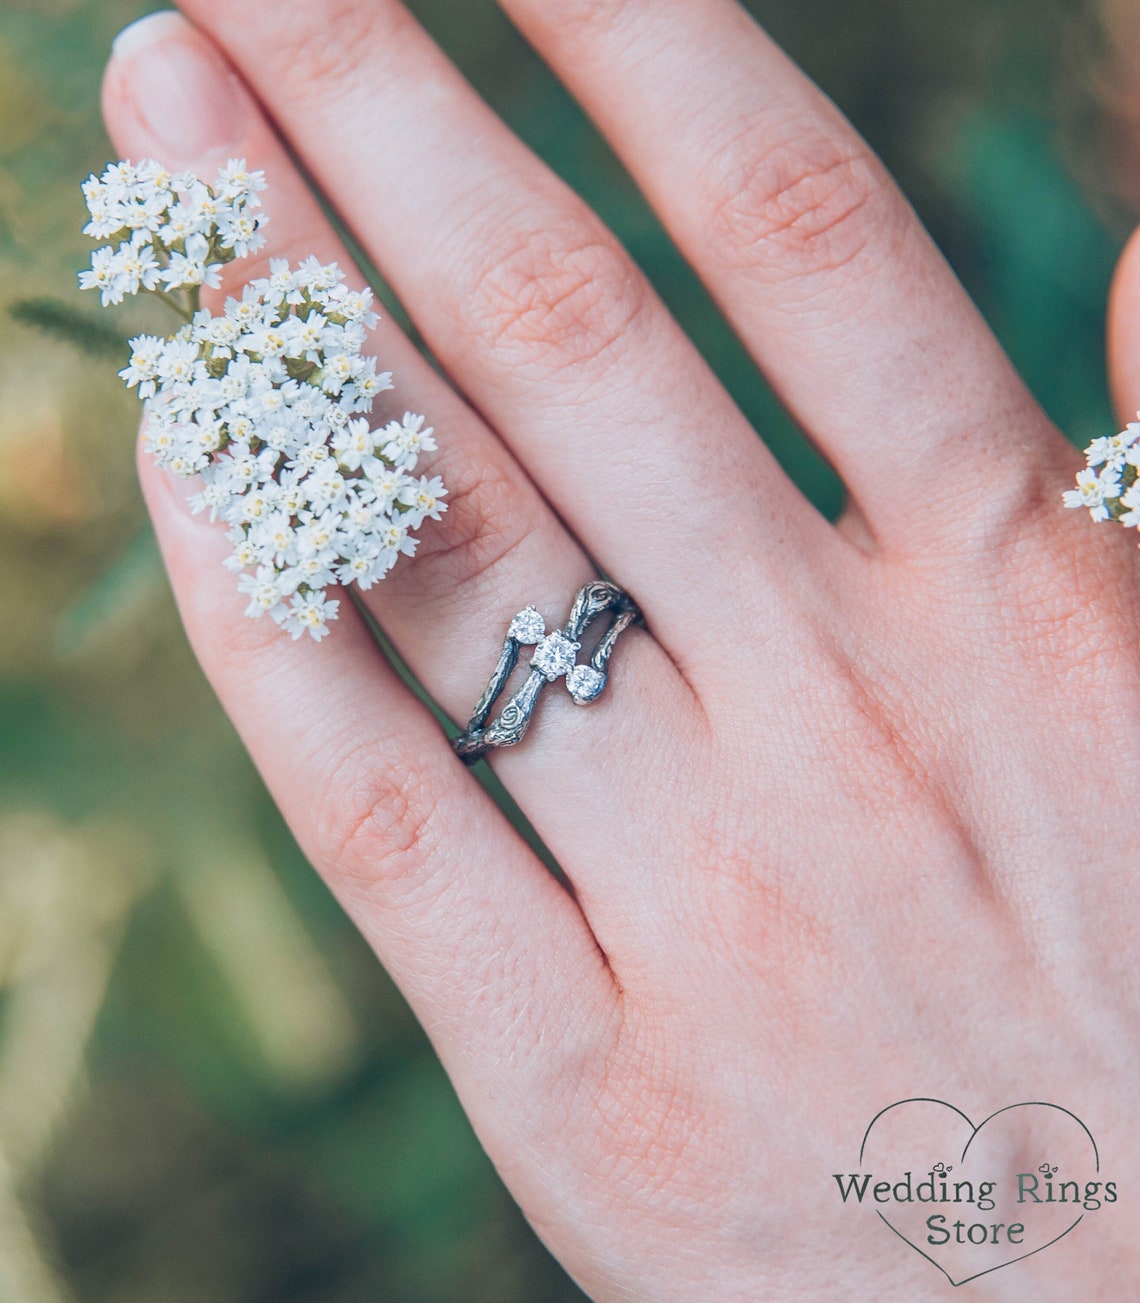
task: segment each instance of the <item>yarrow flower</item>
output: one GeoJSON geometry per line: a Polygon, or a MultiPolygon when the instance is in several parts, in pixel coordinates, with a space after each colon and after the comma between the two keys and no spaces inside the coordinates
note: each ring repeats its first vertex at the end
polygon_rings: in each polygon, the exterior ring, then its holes
{"type": "Polygon", "coordinates": [[[1085,451],[1087,467],[1076,475],[1076,487],[1062,494],[1065,507],[1088,509],[1093,520],[1099,522],[1114,519],[1126,527],[1140,527],[1140,412],[1137,421],[1130,423],[1118,434],[1093,440],[1085,451]]]}
{"type": "Polygon", "coordinates": [[[237,575],[250,617],[268,615],[294,636],[324,637],[340,603],[324,594],[331,585],[352,583],[367,590],[419,542],[412,532],[447,510],[440,478],[414,474],[421,453],[436,449],[432,429],[415,413],[373,429],[367,417],[378,394],[393,387],[391,375],[362,353],[368,330],[377,323],[370,290],[349,290],[339,268],[311,257],[294,269],[285,260],[270,260],[270,276],[251,281],[215,315],[200,306],[201,286],[218,287],[220,267],[263,246],[259,191],[265,188],[264,176],[231,159],[211,186],[189,174],[172,175],[150,160],[114,164],[82,186],[92,218],[84,232],[112,243],[94,252],[90,269],[80,274],[80,288],[98,289],[105,305],[141,291],[155,293],[185,317],[184,326],[168,338],[145,334],[132,340],[130,361],[119,375],[146,403],[145,446],[159,465],[183,477],[201,476],[202,489],[191,498],[191,508],[225,524],[233,550],[224,564],[237,575]]]}

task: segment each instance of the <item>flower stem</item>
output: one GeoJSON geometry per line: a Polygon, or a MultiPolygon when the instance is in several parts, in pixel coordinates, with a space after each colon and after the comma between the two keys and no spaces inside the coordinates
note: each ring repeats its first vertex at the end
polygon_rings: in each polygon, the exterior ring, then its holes
{"type": "Polygon", "coordinates": [[[157,288],[149,291],[172,309],[188,323],[193,319],[193,308],[183,303],[165,291],[157,288]]]}

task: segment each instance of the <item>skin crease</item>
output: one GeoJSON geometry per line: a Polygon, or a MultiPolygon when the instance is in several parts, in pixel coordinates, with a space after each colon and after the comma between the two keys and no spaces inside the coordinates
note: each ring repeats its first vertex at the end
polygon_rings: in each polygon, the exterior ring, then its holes
{"type": "MultiPolygon", "coordinates": [[[[592,1297],[609,1300],[945,1298],[947,1281],[878,1223],[838,1202],[831,1173],[852,1169],[866,1124],[885,1105],[912,1095],[947,1099],[976,1120],[1019,1100],[1054,1100],[1085,1119],[1122,1194],[1053,1248],[970,1284],[981,1301],[1127,1297],[1140,1281],[1131,1174],[1139,1164],[1140,992],[1129,814],[1140,775],[1140,561],[1133,536],[1059,507],[1081,461],[1036,408],[901,199],[841,119],[728,0],[503,0],[506,9],[606,132],[789,406],[845,475],[855,506],[838,532],[801,501],[646,285],[597,222],[479,105],[412,20],[392,0],[186,0],[186,19],[155,18],[120,43],[107,72],[103,109],[117,150],[205,173],[235,154],[268,172],[269,254],[346,258],[288,162],[267,113],[389,278],[456,387],[449,390],[386,323],[375,346],[398,380],[392,406],[428,412],[453,507],[416,556],[369,596],[369,604],[430,692],[458,720],[481,692],[507,618],[530,601],[558,620],[593,558],[639,597],[649,624],[620,641],[606,697],[584,712],[550,689],[527,741],[494,764],[567,873],[567,892],[533,859],[379,657],[351,606],[320,647],[244,619],[219,532],[189,515],[167,479],[141,460],[144,488],[190,640],[296,835],[420,1015],[485,1146],[538,1233],[592,1297]]],[[[1140,255],[1134,242],[1121,264],[1110,309],[1112,381],[1122,416],[1140,405],[1140,255]]]]}

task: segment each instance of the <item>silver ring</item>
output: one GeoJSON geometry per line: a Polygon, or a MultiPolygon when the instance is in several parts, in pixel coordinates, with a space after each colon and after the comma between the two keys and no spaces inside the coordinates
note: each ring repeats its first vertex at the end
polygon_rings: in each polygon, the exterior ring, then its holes
{"type": "Polygon", "coordinates": [[[568,692],[577,705],[589,705],[599,697],[607,682],[607,664],[618,637],[632,623],[641,619],[640,609],[623,589],[605,581],[593,581],[579,589],[565,627],[547,632],[544,619],[533,604],[516,614],[510,622],[497,666],[465,729],[451,744],[466,764],[474,764],[492,749],[517,744],[524,737],[542,689],[564,675],[568,692]],[[519,659],[521,646],[534,646],[528,678],[489,725],[486,721],[519,659]],[[614,616],[586,663],[576,662],[582,634],[594,620],[607,611],[614,616]]]}

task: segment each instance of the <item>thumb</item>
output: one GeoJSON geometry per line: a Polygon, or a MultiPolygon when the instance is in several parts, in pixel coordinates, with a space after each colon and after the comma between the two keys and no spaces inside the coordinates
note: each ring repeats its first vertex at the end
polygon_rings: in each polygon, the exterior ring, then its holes
{"type": "Polygon", "coordinates": [[[1117,265],[1109,298],[1107,332],[1107,346],[1110,389],[1118,416],[1123,423],[1136,419],[1140,403],[1140,228],[1128,243],[1117,265]]]}

